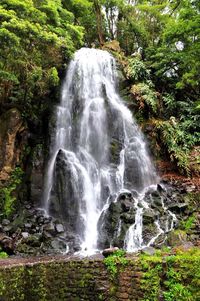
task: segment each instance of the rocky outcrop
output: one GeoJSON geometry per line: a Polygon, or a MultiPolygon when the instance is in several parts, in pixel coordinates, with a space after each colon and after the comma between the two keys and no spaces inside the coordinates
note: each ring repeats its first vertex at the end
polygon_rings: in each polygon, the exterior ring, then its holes
{"type": "Polygon", "coordinates": [[[3,219],[0,224],[0,249],[10,255],[19,255],[24,256],[31,255],[48,254],[61,253],[66,251],[66,246],[65,233],[64,226],[56,219],[45,215],[44,211],[30,206],[29,204],[25,203],[23,210],[22,208],[11,218],[7,219],[3,219]]]}
{"type": "Polygon", "coordinates": [[[20,159],[20,157],[26,136],[26,130],[20,113],[17,109],[13,108],[8,111],[0,116],[0,181],[7,181],[12,171],[20,159]]]}

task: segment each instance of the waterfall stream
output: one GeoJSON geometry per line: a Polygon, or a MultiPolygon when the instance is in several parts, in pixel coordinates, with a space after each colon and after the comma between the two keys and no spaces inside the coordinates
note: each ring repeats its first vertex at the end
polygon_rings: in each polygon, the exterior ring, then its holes
{"type": "MultiPolygon", "coordinates": [[[[117,92],[117,71],[114,58],[107,52],[100,50],[83,48],[76,52],[69,66],[62,89],[62,95],[60,103],[56,109],[56,123],[55,132],[52,136],[50,153],[51,155],[46,172],[43,199],[43,205],[49,215],[52,215],[62,220],[66,230],[65,237],[68,249],[86,251],[91,253],[108,246],[117,245],[131,251],[138,249],[145,245],[152,239],[166,230],[161,228],[157,215],[154,223],[156,231],[146,243],[143,238],[143,212],[149,208],[149,201],[145,199],[145,194],[149,189],[156,190],[157,178],[155,171],[147,151],[144,138],[131,113],[117,92]]],[[[163,211],[167,213],[167,209],[161,204],[163,211]]]]}

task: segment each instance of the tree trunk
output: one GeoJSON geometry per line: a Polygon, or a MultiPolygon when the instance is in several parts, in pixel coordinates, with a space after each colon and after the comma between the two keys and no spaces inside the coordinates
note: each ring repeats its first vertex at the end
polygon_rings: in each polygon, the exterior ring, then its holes
{"type": "Polygon", "coordinates": [[[98,38],[100,45],[103,45],[104,44],[103,27],[103,22],[102,17],[101,6],[98,0],[94,0],[94,7],[96,16],[97,24],[97,28],[98,38]]]}

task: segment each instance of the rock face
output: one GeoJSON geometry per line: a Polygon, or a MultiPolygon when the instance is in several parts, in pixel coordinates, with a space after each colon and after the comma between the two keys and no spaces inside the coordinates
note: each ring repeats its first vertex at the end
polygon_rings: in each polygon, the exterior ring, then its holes
{"type": "Polygon", "coordinates": [[[98,247],[101,249],[105,247],[109,249],[110,245],[119,247],[123,248],[124,243],[124,239],[127,231],[131,224],[133,224],[135,220],[135,201],[133,195],[130,193],[123,193],[118,196],[117,201],[110,200],[110,204],[108,210],[103,212],[99,220],[98,226],[99,230],[98,247]]]}
{"type": "MultiPolygon", "coordinates": [[[[65,230],[70,241],[74,246],[78,243],[77,238],[74,233],[80,233],[84,231],[84,226],[79,217],[81,191],[76,190],[74,186],[75,186],[74,180],[72,175],[72,171],[70,167],[70,163],[66,158],[61,150],[60,150],[56,160],[56,166],[54,176],[55,180],[53,190],[52,188],[51,201],[50,214],[61,221],[64,225],[65,230]]],[[[62,228],[57,226],[58,232],[64,232],[62,228]]]]}
{"type": "Polygon", "coordinates": [[[31,202],[37,205],[41,206],[42,194],[43,187],[44,167],[44,145],[40,144],[39,144],[35,146],[33,154],[31,159],[30,166],[31,171],[30,172],[30,198],[31,202]]]}
{"type": "Polygon", "coordinates": [[[0,181],[7,181],[13,169],[19,161],[22,149],[23,143],[25,139],[26,133],[25,127],[24,127],[20,112],[14,108],[8,111],[0,116],[0,181]]]}

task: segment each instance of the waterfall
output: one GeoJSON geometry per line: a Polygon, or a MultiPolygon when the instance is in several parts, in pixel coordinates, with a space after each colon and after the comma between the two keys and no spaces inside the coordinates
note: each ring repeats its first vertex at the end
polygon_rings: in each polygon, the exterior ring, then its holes
{"type": "Polygon", "coordinates": [[[105,247],[109,244],[113,245],[114,237],[120,237],[120,233],[124,231],[122,240],[125,248],[132,250],[142,247],[142,220],[143,210],[138,204],[144,202],[141,198],[146,188],[156,184],[157,178],[155,171],[147,151],[144,138],[131,113],[117,92],[117,72],[115,60],[107,51],[83,48],[76,52],[69,66],[62,89],[62,95],[60,103],[56,109],[56,123],[55,132],[52,136],[52,140],[50,152],[51,156],[48,165],[45,178],[44,194],[43,198],[44,206],[48,214],[62,219],[66,230],[66,240],[69,249],[93,252],[94,250],[105,247]],[[122,220],[123,214],[117,219],[115,229],[110,239],[104,230],[110,223],[106,218],[109,214],[110,206],[116,206],[122,198],[122,194],[127,203],[127,195],[131,195],[130,202],[131,212],[135,212],[136,220],[128,223],[128,228],[124,230],[122,220]],[[134,199],[138,199],[133,205],[134,199]]]}

